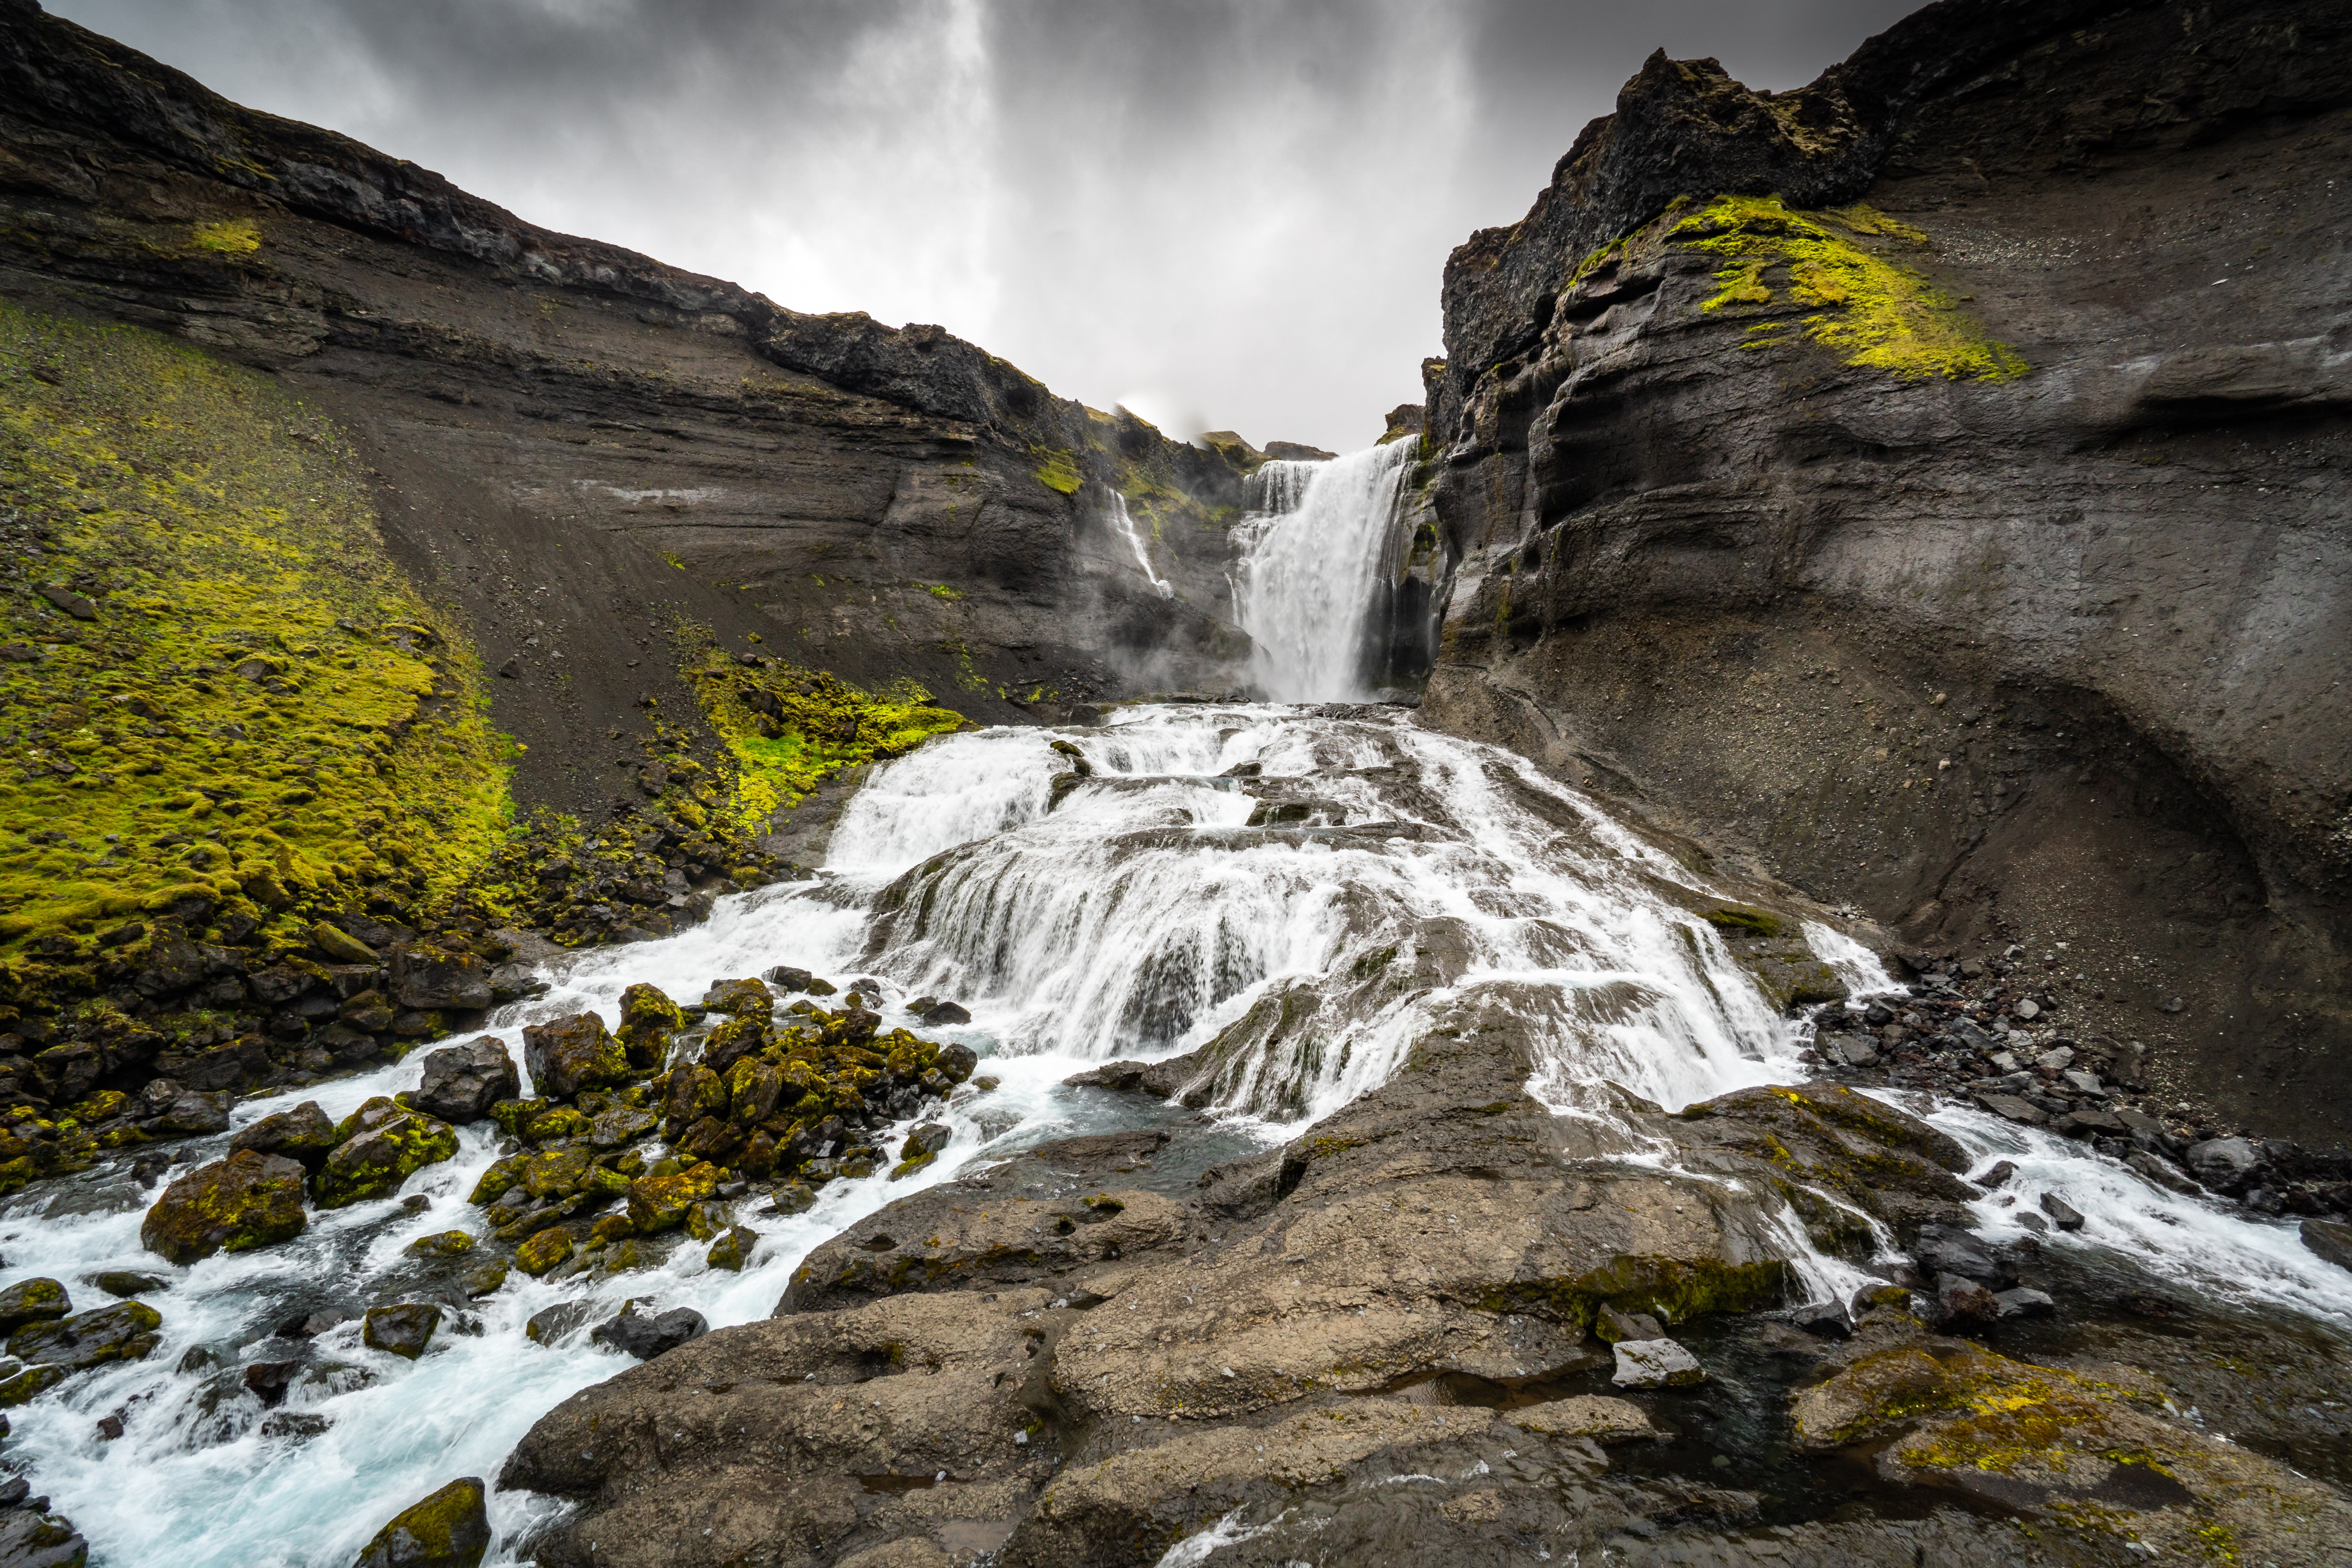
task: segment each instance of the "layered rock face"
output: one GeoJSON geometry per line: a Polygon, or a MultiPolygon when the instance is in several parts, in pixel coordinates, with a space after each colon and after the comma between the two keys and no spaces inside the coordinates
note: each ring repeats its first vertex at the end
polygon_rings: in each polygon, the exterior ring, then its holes
{"type": "Polygon", "coordinates": [[[2352,177],[2352,42],[2341,7],[2282,0],[2219,12],[2185,5],[1947,4],[1913,16],[1798,93],[1750,92],[1709,62],[1653,58],[1568,155],[1524,222],[1459,247],[1445,273],[1447,361],[1430,366],[1433,468],[1423,487],[1450,572],[1429,625],[1431,721],[1521,750],[1567,777],[1748,853],[1819,899],[1856,903],[1924,953],[2014,940],[2066,982],[2105,1033],[2151,1047],[2151,1082],[2302,1137],[2342,1136],[2352,879],[2352,595],[2345,485],[2352,380],[2341,228],[2352,177]]]}
{"type": "Polygon", "coordinates": [[[639,728],[643,695],[693,716],[668,641],[679,620],[701,623],[738,650],[751,632],[781,657],[861,682],[909,675],[973,718],[1223,679],[1225,658],[1246,646],[1221,619],[1225,512],[1241,500],[1238,468],[1132,418],[1086,409],[940,328],[799,314],[739,288],[606,245],[543,231],[419,168],[326,132],[239,108],[184,76],[18,0],[0,8],[0,291],[38,304],[150,325],[268,371],[354,434],[382,482],[378,504],[394,552],[425,593],[455,605],[493,670],[496,722],[528,744],[515,778],[522,800],[587,811],[622,782],[598,731],[639,728]],[[1113,481],[1138,496],[1136,531],[1173,596],[1154,589],[1111,512],[1113,481]]]}

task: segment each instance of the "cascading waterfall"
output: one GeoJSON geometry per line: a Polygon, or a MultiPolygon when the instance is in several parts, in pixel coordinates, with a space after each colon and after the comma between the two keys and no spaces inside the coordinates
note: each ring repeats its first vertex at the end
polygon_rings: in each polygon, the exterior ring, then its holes
{"type": "MultiPolygon", "coordinates": [[[[1059,1087],[1074,1069],[1109,1058],[1196,1052],[1198,1096],[1244,1145],[1286,1136],[1385,1080],[1417,1038],[1482,1011],[1511,1015],[1541,1044],[1532,1094],[1629,1160],[1672,1162],[1615,1117],[1613,1083],[1671,1108],[1747,1085],[1801,1079],[1803,1026],[1776,1015],[1707,926],[1662,889],[1706,894],[1681,864],[1510,752],[1427,732],[1405,711],[1203,704],[1123,710],[1104,728],[992,730],[944,737],[877,771],[847,807],[822,878],[724,900],[706,924],[670,939],[580,956],[551,973],[552,994],[499,1014],[496,1032],[517,1048],[523,1023],[590,1007],[614,1019],[622,988],[643,979],[691,1000],[711,981],[786,963],[884,980],[884,1026],[913,1022],[900,1004],[921,990],[963,1000],[972,1023],[929,1035],[971,1044],[1003,1087],[933,1110],[955,1134],[936,1165],[906,1182],[835,1181],[809,1214],[740,1213],[761,1239],[740,1275],[711,1270],[691,1247],[650,1268],[551,1282],[522,1278],[461,1311],[415,1363],[362,1348],[356,1321],[300,1344],[272,1337],[290,1317],[403,1299],[423,1287],[408,1243],[446,1229],[487,1228],[464,1196],[496,1154],[487,1126],[465,1129],[457,1159],[421,1170],[402,1189],[424,1212],[384,1200],[323,1214],[293,1243],[172,1268],[138,1248],[146,1193],[120,1163],[20,1194],[0,1218],[1,1285],[41,1274],[80,1284],[100,1269],[142,1268],[164,1276],[163,1346],[146,1361],[98,1369],[12,1412],[16,1461],[92,1540],[97,1564],[286,1565],[346,1562],[389,1515],[459,1474],[490,1476],[539,1414],[625,1364],[578,1335],[541,1346],[523,1332],[534,1312],[584,1297],[592,1321],[634,1296],[697,1308],[717,1327],[765,1316],[810,1248],[885,1203],[1033,1141],[1117,1127],[1134,1100],[1059,1087]],[[301,1359],[283,1405],[266,1411],[242,1378],[245,1365],[301,1359]],[[1086,753],[1091,776],[1061,784],[1060,739],[1086,753]],[[120,1438],[96,1435],[108,1414],[124,1418],[120,1438]]],[[[2013,1158],[2097,1222],[2049,1246],[2130,1247],[2138,1265],[2218,1295],[2352,1321],[2352,1289],[2279,1224],[2158,1190],[2084,1147],[1946,1106],[1934,1116],[1972,1148],[2013,1158]]],[[[415,1060],[308,1091],[333,1117],[418,1081],[415,1060]]],[[[1801,1225],[1767,1206],[1759,1220],[1818,1288],[1838,1284],[1840,1265],[1812,1256],[1801,1225]]],[[[1861,991],[1886,984],[1871,955],[1825,927],[1807,937],[1861,991]]],[[[546,1500],[494,1492],[503,1563],[546,1500]]],[[[179,1149],[174,1173],[221,1153],[216,1138],[179,1149]]],[[[288,1103],[281,1098],[240,1106],[239,1126],[288,1103]]],[[[1990,1196],[1978,1208],[1988,1228],[2013,1223],[1990,1196]]]]}
{"type": "Polygon", "coordinates": [[[1262,503],[1234,532],[1241,554],[1233,583],[1240,624],[1256,643],[1252,677],[1269,698],[1285,702],[1360,700],[1374,696],[1366,676],[1366,631],[1385,551],[1383,547],[1418,442],[1408,438],[1326,461],[1268,461],[1254,477],[1262,503]]]}

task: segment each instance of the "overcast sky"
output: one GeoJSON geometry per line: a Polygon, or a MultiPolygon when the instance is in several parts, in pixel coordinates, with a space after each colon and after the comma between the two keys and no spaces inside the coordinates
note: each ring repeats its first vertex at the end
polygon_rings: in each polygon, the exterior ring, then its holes
{"type": "Polygon", "coordinates": [[[1097,408],[1123,402],[1177,435],[1215,427],[1350,450],[1376,438],[1386,409],[1420,397],[1418,362],[1441,351],[1437,286],[1445,254],[1473,230],[1522,216],[1559,155],[1653,48],[1717,58],[1750,86],[1797,87],[1912,7],[1896,0],[46,0],[51,10],[164,60],[242,103],[331,128],[427,167],[546,227],[614,242],[745,285],[798,310],[864,310],[887,322],[935,321],[1097,408]]]}

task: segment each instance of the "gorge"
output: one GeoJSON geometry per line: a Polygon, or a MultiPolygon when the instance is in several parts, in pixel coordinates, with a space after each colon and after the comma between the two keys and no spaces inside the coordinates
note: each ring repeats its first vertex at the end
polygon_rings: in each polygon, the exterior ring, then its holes
{"type": "Polygon", "coordinates": [[[1447,353],[1374,447],[1343,456],[1087,409],[940,329],[816,315],[517,217],[347,138],[250,111],[24,0],[0,1],[0,524],[7,532],[0,1270],[0,1563],[1023,1564],[2344,1562],[2352,1532],[2352,1156],[2345,1155],[2347,876],[2345,213],[2352,47],[2340,6],[1939,0],[1793,93],[1750,92],[1710,61],[1648,60],[1516,226],[1473,235],[1443,278],[1447,353]]]}

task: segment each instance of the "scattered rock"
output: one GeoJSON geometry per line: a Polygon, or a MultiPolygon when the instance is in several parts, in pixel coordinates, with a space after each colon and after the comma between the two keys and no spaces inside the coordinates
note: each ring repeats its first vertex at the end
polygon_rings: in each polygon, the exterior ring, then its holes
{"type": "Polygon", "coordinates": [[[1998,1320],[2005,1321],[2021,1318],[2052,1315],[2055,1310],[2055,1302],[2048,1294],[2037,1289],[2020,1287],[1994,1293],[1998,1320]]]}
{"type": "Polygon", "coordinates": [[[469,1300],[478,1300],[494,1294],[504,1285],[509,1271],[509,1265],[502,1260],[492,1260],[467,1272],[462,1288],[469,1300]]]}
{"type": "Polygon", "coordinates": [[[442,1319],[442,1308],[431,1303],[405,1303],[368,1309],[365,1315],[362,1341],[369,1347],[413,1361],[422,1355],[442,1319]]]}
{"type": "Polygon", "coordinates": [[[500,1100],[520,1098],[521,1079],[507,1047],[494,1037],[485,1036],[467,1043],[432,1050],[424,1057],[421,1084],[404,1098],[412,1108],[452,1124],[467,1124],[488,1117],[490,1106],[500,1100]]]}
{"type": "Polygon", "coordinates": [[[91,1277],[91,1282],[108,1295],[120,1299],[124,1299],[167,1290],[170,1283],[164,1277],[152,1273],[121,1270],[103,1272],[91,1277]]]}
{"type": "Polygon", "coordinates": [[[17,1331],[7,1342],[8,1353],[30,1364],[28,1371],[47,1367],[70,1372],[117,1361],[142,1359],[154,1349],[160,1339],[161,1313],[135,1300],[58,1321],[33,1324],[17,1331]]]}
{"type": "Polygon", "coordinates": [[[291,1160],[314,1172],[323,1164],[337,1144],[336,1126],[315,1100],[305,1100],[290,1110],[267,1116],[236,1132],[230,1141],[231,1150],[247,1150],[291,1160]]]}
{"type": "Polygon", "coordinates": [[[633,1300],[617,1315],[593,1330],[591,1338],[641,1361],[650,1361],[709,1332],[707,1321],[698,1310],[681,1307],[653,1316],[641,1314],[633,1300]]]}
{"type": "Polygon", "coordinates": [[[2182,1195],[2196,1195],[2202,1190],[2197,1183],[2169,1161],[2147,1150],[2137,1149],[2125,1157],[2125,1163],[2156,1185],[2182,1195]]]}
{"type": "Polygon", "coordinates": [[[2187,1167],[2206,1187],[2234,1196],[2257,1182],[2266,1163],[2261,1151],[2244,1137],[2209,1140],[2193,1145],[2187,1152],[2187,1167]]]}
{"type": "Polygon", "coordinates": [[[1844,1308],[1834,1300],[1808,1304],[1795,1309],[1790,1315],[1790,1322],[1798,1329],[1818,1337],[1845,1339],[1853,1332],[1853,1323],[1844,1308]]]}
{"type": "Polygon", "coordinates": [[[780,1215],[795,1215],[807,1212],[815,1204],[815,1193],[803,1183],[793,1181],[779,1184],[774,1190],[770,1205],[771,1212],[780,1215]]]}
{"type": "Polygon", "coordinates": [[[485,1482],[480,1478],[466,1478],[452,1482],[394,1516],[370,1542],[356,1560],[353,1568],[478,1568],[493,1537],[487,1519],[485,1482]]]}
{"type": "Polygon", "coordinates": [[[2003,1160],[1997,1163],[1981,1174],[1973,1179],[1976,1184],[1987,1190],[1999,1189],[2016,1174],[2017,1168],[2012,1162],[2003,1160]]]}
{"type": "Polygon", "coordinates": [[[247,1149],[233,1151],[226,1159],[206,1165],[170,1184],[147,1213],[141,1228],[142,1246],[176,1264],[191,1264],[216,1252],[238,1252],[281,1242],[301,1233],[309,1221],[302,1204],[304,1168],[292,1160],[247,1149]]]}
{"type": "Polygon", "coordinates": [[[2043,1112],[2028,1102],[2013,1095],[1998,1093],[1989,1094],[1980,1093],[1975,1096],[1979,1105],[1990,1113],[2022,1125],[2040,1126],[2048,1120],[2043,1112]]]}
{"type": "Polygon", "coordinates": [[[525,1059],[536,1093],[556,1100],[571,1099],[583,1089],[614,1087],[627,1082],[632,1074],[625,1047],[608,1031],[598,1015],[583,1012],[524,1028],[525,1059]]]}
{"type": "Polygon", "coordinates": [[[1698,1361],[1686,1349],[1670,1339],[1660,1338],[1638,1341],[1618,1341],[1614,1347],[1616,1366],[1611,1381],[1620,1386],[1643,1388],[1692,1386],[1705,1381],[1706,1373],[1698,1361]]]}
{"type": "Polygon", "coordinates": [[[1655,1317],[1644,1313],[1623,1312],[1605,1304],[1598,1310],[1594,1329],[1599,1337],[1607,1342],[1663,1340],[1666,1337],[1664,1329],[1655,1317]]]}
{"type": "Polygon", "coordinates": [[[371,1100],[337,1129],[343,1139],[329,1156],[314,1182],[318,1207],[329,1210],[392,1193],[412,1174],[427,1164],[451,1159],[459,1147],[456,1130],[437,1118],[402,1107],[387,1097],[371,1100]]]}
{"type": "Polygon", "coordinates": [[[1958,1325],[1989,1323],[1997,1321],[2000,1315],[1999,1303],[1993,1292],[1977,1280],[1959,1274],[1947,1274],[1937,1279],[1936,1299],[1939,1321],[1958,1325]]]}
{"type": "Polygon", "coordinates": [[[451,1258],[462,1256],[472,1250],[477,1244],[474,1237],[466,1231],[454,1229],[416,1238],[409,1243],[405,1250],[413,1256],[437,1258],[451,1258]]]}
{"type": "Polygon", "coordinates": [[[569,1233],[559,1226],[552,1226],[537,1231],[527,1237],[518,1248],[513,1260],[515,1267],[534,1277],[544,1274],[570,1258],[574,1249],[573,1240],[569,1233]]]}
{"type": "Polygon", "coordinates": [[[2352,1271],[2352,1224],[2342,1220],[2315,1218],[2304,1220],[2300,1228],[2300,1237],[2305,1247],[2319,1258],[2340,1268],[2352,1271]]]}
{"type": "Polygon", "coordinates": [[[2054,1194],[2045,1193],[2039,1197],[2038,1206],[2062,1232],[2080,1231],[2085,1224],[2084,1216],[2054,1194]]]}
{"type": "Polygon", "coordinates": [[[758,1234],[745,1226],[730,1225],[713,1240],[706,1255],[708,1267],[732,1272],[740,1272],[759,1241],[758,1234]]]}
{"type": "Polygon", "coordinates": [[[44,1278],[24,1279],[0,1292],[0,1338],[10,1336],[29,1324],[63,1319],[72,1311],[68,1291],[58,1280],[44,1278]]]}
{"type": "Polygon", "coordinates": [[[330,959],[343,963],[375,965],[381,963],[379,956],[373,949],[359,942],[331,923],[320,921],[311,926],[309,934],[314,946],[330,959]]]}

